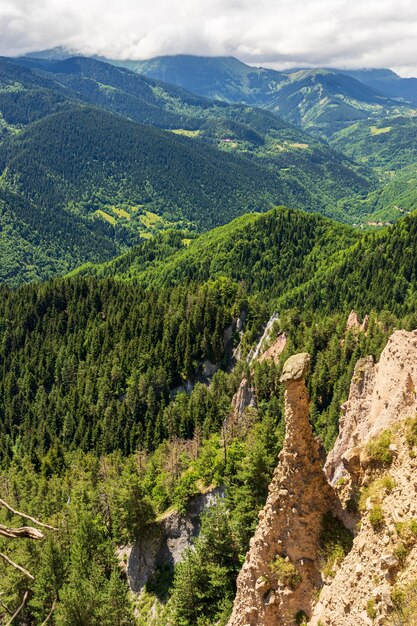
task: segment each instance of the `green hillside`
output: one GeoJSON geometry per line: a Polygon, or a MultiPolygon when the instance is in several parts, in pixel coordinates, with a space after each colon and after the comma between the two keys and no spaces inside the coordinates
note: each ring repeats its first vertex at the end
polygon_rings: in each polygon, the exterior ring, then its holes
{"type": "Polygon", "coordinates": [[[141,62],[137,61],[125,62],[128,67],[149,77],[162,80],[183,87],[200,95],[228,102],[242,102],[263,107],[276,112],[286,120],[321,137],[329,137],[334,133],[358,120],[367,119],[378,119],[392,111],[410,108],[408,103],[395,101],[388,95],[348,74],[335,69],[330,70],[324,69],[298,70],[283,72],[262,68],[251,67],[231,57],[218,57],[210,58],[179,55],[170,57],[160,57],[141,62]]]}
{"type": "Polygon", "coordinates": [[[247,291],[265,294],[270,299],[313,277],[320,268],[329,266],[333,257],[359,240],[361,236],[356,230],[316,215],[308,215],[303,212],[279,207],[263,215],[247,215],[184,244],[180,233],[167,233],[142,244],[125,255],[102,266],[90,266],[79,269],[79,273],[93,274],[99,277],[113,277],[155,287],[179,285],[191,281],[204,281],[222,276],[244,284],[247,291]]]}
{"type": "MultiPolygon", "coordinates": [[[[417,207],[416,182],[415,177],[417,166],[417,122],[414,116],[387,117],[375,123],[365,122],[358,122],[335,134],[332,139],[331,143],[334,148],[361,163],[371,167],[380,179],[381,183],[365,200],[355,203],[354,211],[359,216],[362,207],[363,214],[368,213],[370,222],[387,221],[394,221],[406,212],[414,211],[417,207]]],[[[345,203],[344,210],[348,212],[348,208],[345,203]]],[[[363,215],[360,221],[364,219],[363,215]]]]}
{"type": "Polygon", "coordinates": [[[338,70],[342,73],[345,73],[355,78],[371,88],[378,91],[391,98],[402,99],[411,103],[417,106],[417,80],[415,77],[405,78],[401,77],[392,70],[384,68],[366,68],[358,70],[338,70]]]}
{"type": "MultiPolygon", "coordinates": [[[[88,259],[98,261],[114,257],[120,249],[114,227],[105,221],[97,219],[87,220],[69,211],[64,210],[56,211],[51,220],[51,213],[48,208],[35,203],[23,195],[7,188],[0,187],[0,282],[12,285],[38,280],[45,280],[58,273],[65,273],[75,264],[79,264],[88,259]]],[[[133,238],[126,236],[126,244],[133,238]]]]}
{"type": "MultiPolygon", "coordinates": [[[[312,357],[308,380],[312,423],[328,448],[335,439],[341,402],[345,402],[355,362],[369,353],[378,358],[393,327],[416,327],[417,217],[415,213],[380,233],[362,236],[355,230],[322,217],[282,208],[265,214],[244,216],[187,244],[178,233],[164,233],[97,271],[95,276],[74,276],[12,289],[0,286],[0,478],[4,486],[2,494],[12,504],[62,529],[34,548],[31,541],[0,542],[2,550],[37,574],[34,582],[1,562],[2,602],[11,607],[19,606],[23,588],[32,592],[23,617],[26,622],[43,623],[54,604],[57,619],[70,626],[80,613],[94,625],[132,624],[134,614],[144,624],[156,615],[158,626],[171,622],[194,626],[198,616],[215,621],[228,618],[236,581],[283,442],[283,392],[279,380],[283,361],[292,353],[308,350],[312,357]],[[157,570],[135,607],[130,603],[126,581],[120,577],[114,549],[138,538],[170,510],[186,511],[193,496],[217,485],[226,487],[225,502],[213,507],[203,522],[200,538],[182,566],[157,570]],[[258,338],[272,310],[281,313],[273,333],[288,332],[288,344],[278,365],[268,361],[250,368],[242,361],[233,370],[232,352],[239,342],[243,357],[258,338]],[[243,376],[250,376],[258,397],[258,407],[247,414],[247,429],[237,433],[227,429],[231,400],[243,376]],[[346,317],[352,306],[371,314],[367,334],[346,331],[346,317]],[[184,600],[184,589],[190,589],[190,570],[194,592],[199,598],[197,613],[184,600]],[[207,387],[206,362],[219,368],[207,387]],[[244,320],[243,337],[238,332],[238,320],[244,320]]],[[[18,524],[20,520],[1,510],[1,523],[18,524]]]]}
{"type": "MultiPolygon", "coordinates": [[[[45,118],[3,141],[0,147],[0,172],[4,193],[9,193],[8,200],[3,202],[3,211],[9,215],[8,243],[2,250],[2,278],[11,284],[30,278],[47,277],[57,272],[66,271],[85,261],[105,260],[139,241],[139,237],[174,224],[178,227],[205,230],[229,220],[244,212],[265,210],[276,204],[284,203],[334,215],[336,211],[330,193],[333,173],[326,161],[311,164],[311,172],[276,171],[260,159],[255,162],[205,145],[193,139],[143,126],[97,109],[77,107],[45,118]],[[23,246],[27,249],[29,270],[25,271],[12,252],[23,246]],[[329,177],[321,183],[318,179],[312,189],[311,177],[320,173],[329,177]],[[48,263],[35,263],[39,253],[37,246],[41,247],[40,254],[48,256],[48,263]],[[18,197],[24,202],[20,208],[13,200],[18,197]],[[92,240],[88,243],[88,233],[92,233],[92,240]],[[55,235],[62,232],[62,238],[55,235]]],[[[338,187],[341,196],[349,181],[360,190],[364,183],[360,178],[342,166],[341,171],[346,174],[345,188],[338,187]]]]}
{"type": "Polygon", "coordinates": [[[245,106],[211,102],[180,89],[147,79],[125,69],[90,59],[75,58],[62,61],[26,60],[0,62],[0,107],[4,120],[4,138],[0,145],[0,187],[9,198],[1,204],[3,213],[8,219],[4,221],[1,278],[11,284],[47,277],[67,271],[86,261],[105,261],[156,232],[173,227],[202,231],[227,222],[245,212],[266,210],[274,205],[283,204],[323,213],[343,221],[359,221],[354,208],[348,213],[337,203],[347,196],[361,199],[375,184],[372,173],[269,112],[245,106]]]}
{"type": "Polygon", "coordinates": [[[11,132],[15,132],[20,128],[47,115],[61,110],[68,106],[69,98],[64,89],[45,77],[36,75],[29,69],[20,66],[11,60],[0,57],[0,139],[11,132]]]}
{"type": "Polygon", "coordinates": [[[330,143],[338,150],[360,162],[365,163],[381,171],[395,171],[417,162],[417,119],[413,116],[395,116],[382,119],[374,123],[368,122],[359,122],[335,134],[330,143]]]}
{"type": "Polygon", "coordinates": [[[390,112],[402,108],[399,104],[375,91],[352,77],[326,70],[302,70],[289,74],[289,79],[278,92],[271,97],[267,106],[292,123],[302,127],[317,135],[329,138],[337,131],[346,127],[359,120],[376,120],[390,112]]]}
{"type": "Polygon", "coordinates": [[[106,109],[142,123],[167,129],[179,134],[201,140],[226,152],[260,160],[264,164],[283,170],[288,170],[311,187],[317,186],[316,179],[321,178],[321,188],[334,199],[351,192],[362,191],[367,187],[364,178],[372,175],[364,168],[362,172],[352,162],[330,150],[327,146],[268,111],[244,106],[211,101],[192,94],[178,87],[155,81],[122,68],[88,58],[76,57],[57,62],[22,59],[18,61],[31,67],[35,72],[55,81],[59,88],[65,88],[73,97],[106,109]]]}
{"type": "Polygon", "coordinates": [[[316,215],[306,215],[302,212],[283,208],[277,208],[264,215],[244,216],[223,227],[214,230],[185,245],[179,233],[168,233],[144,244],[124,255],[103,265],[80,268],[79,273],[101,277],[111,277],[143,285],[168,286],[223,277],[242,283],[249,292],[261,294],[269,301],[285,308],[296,306],[309,311],[323,310],[327,313],[338,310],[346,311],[353,307],[366,314],[366,308],[383,310],[384,306],[399,315],[413,314],[416,303],[417,251],[417,211],[404,218],[394,225],[375,233],[361,234],[356,230],[316,215]]]}

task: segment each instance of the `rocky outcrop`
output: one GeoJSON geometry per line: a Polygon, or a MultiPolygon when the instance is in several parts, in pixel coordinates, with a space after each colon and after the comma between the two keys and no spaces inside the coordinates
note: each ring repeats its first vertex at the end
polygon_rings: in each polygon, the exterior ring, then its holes
{"type": "Polygon", "coordinates": [[[328,478],[334,483],[344,475],[349,474],[349,464],[357,463],[360,447],[370,439],[396,422],[417,412],[417,331],[409,332],[400,330],[393,333],[381,355],[379,363],[375,364],[372,357],[361,358],[356,365],[350,388],[349,399],[342,407],[342,412],[339,424],[339,435],[331,452],[328,457],[325,468],[328,478]]]}
{"type": "MultiPolygon", "coordinates": [[[[415,600],[417,583],[417,332],[396,331],[390,338],[377,364],[372,357],[360,358],[354,371],[348,400],[342,407],[339,436],[322,472],[319,446],[312,434],[308,419],[309,400],[303,378],[308,362],[308,355],[292,356],[284,366],[286,437],[264,510],[260,514],[260,522],[238,579],[238,590],[229,626],[284,626],[301,623],[311,626],[390,626],[417,623],[417,604],[415,600]],[[345,557],[340,557],[325,574],[321,574],[318,553],[321,521],[327,509],[337,513],[354,532],[353,547],[345,557]]],[[[365,330],[355,314],[351,314],[348,326],[359,331],[365,330]]]]}
{"type": "Polygon", "coordinates": [[[323,514],[336,506],[335,494],[328,483],[322,468],[319,443],[313,435],[308,416],[310,402],[304,380],[309,361],[308,354],[300,354],[292,357],[285,362],[281,380],[285,385],[285,410],[286,434],[278,465],[271,483],[266,505],[260,514],[260,521],[237,582],[237,593],[229,626],[285,626],[295,623],[296,616],[304,612],[309,616],[315,591],[321,583],[321,576],[318,565],[318,546],[323,514]]]}
{"type": "Polygon", "coordinates": [[[227,430],[230,437],[232,438],[247,431],[251,421],[247,419],[247,408],[257,408],[257,399],[255,390],[248,381],[247,378],[243,378],[232,400],[231,409],[227,423],[227,430]]]}
{"type": "Polygon", "coordinates": [[[288,337],[286,332],[280,334],[273,344],[258,358],[259,362],[267,360],[271,360],[275,362],[273,363],[278,363],[281,355],[285,348],[287,343],[288,337]]]}
{"type": "Polygon", "coordinates": [[[395,590],[404,591],[412,584],[414,589],[412,598],[414,602],[417,577],[417,499],[417,459],[414,453],[410,454],[410,449],[406,439],[407,425],[402,423],[392,438],[393,459],[392,463],[369,474],[369,468],[361,463],[359,469],[359,485],[361,496],[360,524],[356,528],[356,535],[352,549],[340,565],[333,578],[326,581],[311,617],[310,626],[397,626],[416,624],[417,612],[407,621],[403,621],[401,613],[394,606],[395,590]]]}
{"type": "Polygon", "coordinates": [[[362,332],[366,332],[369,322],[369,318],[367,314],[361,324],[359,317],[353,309],[349,314],[346,326],[346,331],[353,330],[362,332]]]}
{"type": "Polygon", "coordinates": [[[410,584],[414,590],[417,584],[417,463],[416,450],[410,442],[408,418],[414,418],[417,412],[416,388],[417,382],[417,332],[395,331],[389,340],[377,365],[371,357],[358,360],[351,384],[349,398],[342,408],[338,439],[326,463],[326,472],[347,503],[360,500],[353,548],[341,564],[333,579],[326,582],[309,622],[311,626],[337,626],[416,624],[417,611],[404,623],[401,612],[392,604],[396,589],[407,598],[406,591],[410,584]],[[384,462],[374,462],[368,443],[380,436],[382,432],[388,449],[384,462]]]}
{"type": "Polygon", "coordinates": [[[141,592],[150,576],[154,573],[157,568],[163,566],[173,566],[181,561],[184,551],[192,545],[193,540],[199,533],[201,516],[207,508],[215,503],[219,497],[223,497],[223,492],[219,488],[198,496],[191,501],[186,514],[182,515],[175,510],[159,521],[149,526],[135,544],[126,546],[119,551],[119,559],[126,573],[129,586],[132,592],[137,593],[141,592]]]}
{"type": "Polygon", "coordinates": [[[279,322],[279,317],[278,313],[274,312],[268,321],[266,325],[263,333],[255,347],[251,350],[247,358],[248,363],[254,362],[259,356],[261,354],[263,345],[270,340],[271,336],[274,326],[275,322],[279,322]]]}

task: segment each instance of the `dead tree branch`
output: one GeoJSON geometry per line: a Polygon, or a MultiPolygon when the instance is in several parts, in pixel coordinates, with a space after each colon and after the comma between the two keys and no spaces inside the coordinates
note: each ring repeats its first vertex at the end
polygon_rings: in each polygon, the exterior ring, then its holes
{"type": "Polygon", "coordinates": [[[19,516],[30,521],[36,525],[47,529],[57,531],[58,529],[47,524],[41,522],[35,518],[33,517],[18,511],[14,509],[5,501],[1,499],[0,500],[0,505],[8,510],[12,513],[17,516],[19,516]]]}
{"type": "Polygon", "coordinates": [[[42,532],[35,528],[31,527],[25,527],[13,528],[5,526],[0,523],[0,535],[9,538],[19,538],[42,539],[44,536],[42,532]]]}
{"type": "Polygon", "coordinates": [[[26,591],[22,600],[21,604],[12,616],[5,626],[11,626],[12,623],[19,613],[22,611],[26,604],[29,595],[29,591],[26,591]]]}
{"type": "Polygon", "coordinates": [[[21,566],[12,561],[8,556],[3,553],[0,552],[0,557],[4,560],[10,565],[16,569],[20,571],[25,575],[31,579],[34,580],[34,576],[29,572],[21,566]]]}
{"type": "Polygon", "coordinates": [[[45,626],[47,624],[51,617],[56,606],[56,598],[55,598],[52,605],[51,609],[48,615],[44,621],[45,622],[42,622],[41,626],[45,626]]]}

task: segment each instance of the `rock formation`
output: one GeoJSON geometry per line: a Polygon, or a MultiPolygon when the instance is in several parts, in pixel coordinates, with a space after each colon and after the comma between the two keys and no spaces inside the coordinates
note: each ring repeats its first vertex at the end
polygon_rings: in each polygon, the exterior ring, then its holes
{"type": "Polygon", "coordinates": [[[366,332],[369,322],[369,318],[367,314],[361,324],[359,317],[353,309],[349,314],[346,326],[346,330],[354,330],[362,332],[366,332]]]}
{"type": "Polygon", "coordinates": [[[361,464],[359,485],[361,494],[360,513],[360,523],[356,528],[356,535],[352,549],[340,565],[333,578],[327,579],[312,613],[308,626],[399,626],[416,624],[416,612],[412,621],[403,621],[401,614],[394,606],[395,590],[404,590],[417,581],[417,537],[415,533],[417,525],[417,458],[410,454],[410,450],[405,440],[406,430],[404,423],[393,437],[392,447],[394,451],[392,464],[368,474],[367,465],[361,464]]]}
{"type": "Polygon", "coordinates": [[[259,362],[267,360],[272,360],[277,364],[281,355],[286,346],[288,338],[287,332],[286,334],[285,332],[280,334],[270,348],[269,348],[258,358],[259,362]]]}
{"type": "Polygon", "coordinates": [[[407,587],[415,590],[417,582],[417,461],[414,443],[410,438],[409,418],[415,418],[417,411],[416,389],[417,381],[417,332],[395,331],[389,340],[377,365],[371,357],[358,360],[351,384],[349,398],[343,407],[339,428],[339,435],[326,463],[326,472],[342,496],[359,499],[359,510],[355,520],[360,522],[355,528],[356,535],[352,549],[342,563],[334,578],[327,581],[312,614],[310,626],[401,625],[416,624],[417,610],[404,622],[402,610],[393,605],[396,591],[407,601],[407,587]],[[375,441],[382,434],[385,438],[386,461],[373,460],[369,442],[375,441]]]}
{"type": "Polygon", "coordinates": [[[228,433],[231,438],[235,436],[239,433],[246,432],[251,424],[250,425],[250,420],[247,420],[247,408],[257,408],[257,402],[256,391],[248,382],[247,378],[243,378],[232,400],[230,415],[227,421],[227,429],[228,433]]]}
{"type": "Polygon", "coordinates": [[[393,333],[381,355],[379,363],[375,364],[372,357],[363,358],[357,362],[351,383],[349,399],[342,407],[342,412],[339,424],[339,435],[331,452],[328,457],[325,468],[327,475],[333,483],[349,471],[347,466],[356,459],[363,444],[394,423],[417,412],[417,331],[409,332],[400,330],[393,333]]]}
{"type": "Polygon", "coordinates": [[[356,365],[348,400],[342,407],[339,435],[322,471],[318,443],[313,436],[308,420],[309,401],[303,377],[308,364],[308,354],[297,355],[288,359],[284,367],[286,436],[279,463],[272,481],[267,502],[238,580],[237,594],[229,626],[289,626],[297,623],[312,626],[380,626],[415,625],[417,619],[417,332],[396,331],[390,338],[377,365],[372,357],[361,358],[356,365]],[[340,557],[325,575],[320,570],[319,556],[320,530],[323,514],[330,509],[354,531],[353,547],[345,557],[340,557]]]}
{"type": "Polygon", "coordinates": [[[173,511],[158,522],[149,526],[135,544],[126,546],[119,550],[119,560],[125,570],[130,589],[135,593],[141,592],[150,576],[161,566],[173,566],[181,561],[184,551],[191,547],[193,540],[199,533],[201,516],[208,507],[216,503],[217,499],[224,496],[222,489],[215,489],[207,493],[200,495],[193,499],[188,507],[187,513],[183,514],[173,511]]]}
{"type": "Polygon", "coordinates": [[[278,466],[272,480],[266,505],[260,515],[260,523],[253,538],[237,583],[237,594],[229,626],[283,626],[294,624],[297,615],[309,615],[315,590],[322,583],[318,563],[318,546],[323,514],[336,506],[334,493],[327,481],[321,465],[319,443],[313,435],[308,416],[310,402],[304,380],[309,361],[308,354],[298,354],[288,359],[285,363],[281,380],[285,385],[285,407],[286,435],[278,466]]]}

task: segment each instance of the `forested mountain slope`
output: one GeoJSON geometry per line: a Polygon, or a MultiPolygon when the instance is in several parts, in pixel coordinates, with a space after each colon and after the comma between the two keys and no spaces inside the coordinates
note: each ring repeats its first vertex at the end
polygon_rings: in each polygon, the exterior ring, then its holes
{"type": "Polygon", "coordinates": [[[415,77],[403,78],[393,71],[386,68],[367,68],[356,70],[338,70],[355,78],[371,88],[380,92],[391,98],[402,99],[411,103],[417,106],[417,80],[415,77]]]}
{"type": "Polygon", "coordinates": [[[340,72],[336,69],[305,69],[280,72],[269,69],[251,67],[231,57],[206,58],[180,55],[169,57],[159,57],[145,61],[137,61],[126,62],[127,66],[145,75],[184,87],[200,95],[218,99],[229,102],[241,102],[253,104],[278,112],[283,118],[317,135],[326,137],[359,119],[377,119],[396,109],[410,108],[409,103],[397,102],[389,95],[365,83],[346,72],[340,72]]]}
{"type": "MultiPolygon", "coordinates": [[[[314,209],[317,205],[319,189],[315,192],[294,179],[240,157],[226,154],[195,141],[134,123],[115,115],[91,108],[76,107],[69,111],[47,117],[17,134],[4,140],[0,146],[0,169],[3,188],[15,192],[40,208],[38,226],[45,234],[57,228],[55,216],[64,211],[67,217],[74,215],[74,228],[80,219],[95,231],[95,220],[106,219],[112,227],[117,223],[113,215],[121,218],[119,227],[114,229],[113,240],[128,243],[137,236],[140,217],[148,210],[172,222],[187,224],[205,230],[250,210],[264,210],[277,203],[304,206],[314,209]],[[42,212],[55,218],[49,221],[42,219],[42,212]]],[[[74,265],[74,260],[68,255],[67,263],[74,265]]]]}
{"type": "Polygon", "coordinates": [[[226,276],[238,282],[242,281],[250,292],[262,293],[269,299],[310,278],[321,268],[330,266],[332,258],[361,239],[360,233],[351,227],[345,226],[317,215],[308,215],[300,211],[279,207],[263,215],[247,215],[184,244],[180,234],[168,233],[142,244],[125,255],[102,266],[87,266],[79,269],[78,273],[91,273],[97,276],[112,276],[119,279],[132,280],[144,285],[167,286],[182,284],[186,281],[202,281],[222,276],[226,276]]]}
{"type": "Polygon", "coordinates": [[[139,242],[140,238],[171,227],[207,230],[248,211],[265,210],[278,203],[320,212],[344,221],[358,220],[354,200],[347,211],[337,203],[347,195],[357,197],[357,205],[374,183],[372,174],[269,112],[244,106],[212,102],[179,89],[147,79],[125,69],[90,59],[77,58],[56,62],[0,59],[0,111],[4,115],[3,140],[0,145],[1,210],[3,216],[2,279],[13,285],[67,271],[84,262],[106,260],[139,242]],[[155,124],[171,132],[154,129],[155,124]]]}
{"type": "Polygon", "coordinates": [[[178,87],[153,80],[128,70],[92,59],[77,57],[58,62],[49,62],[44,60],[22,59],[16,61],[55,81],[59,87],[68,90],[74,98],[102,107],[142,123],[167,129],[191,137],[205,141],[229,153],[257,159],[272,167],[281,169],[284,176],[295,176],[315,187],[319,176],[324,190],[336,199],[350,192],[364,191],[367,187],[366,178],[372,175],[365,167],[362,171],[349,160],[331,150],[324,144],[270,112],[241,105],[231,105],[197,96],[178,87]]]}
{"type": "Polygon", "coordinates": [[[67,107],[69,103],[68,95],[64,89],[45,77],[34,74],[31,70],[19,65],[13,60],[0,57],[0,139],[10,132],[50,114],[61,110],[67,107]]]}
{"type": "Polygon", "coordinates": [[[417,211],[407,216],[394,225],[375,233],[360,234],[355,229],[341,225],[317,215],[308,216],[299,211],[278,208],[264,215],[245,216],[224,227],[212,231],[185,245],[179,235],[168,234],[140,246],[127,254],[104,265],[80,268],[79,273],[105,276],[157,286],[181,284],[186,280],[206,280],[210,277],[224,276],[243,283],[250,293],[262,293],[268,300],[273,299],[285,309],[297,306],[301,309],[331,311],[355,308],[365,314],[368,308],[387,309],[401,316],[413,314],[416,300],[417,260],[417,211]]]}
{"type": "Polygon", "coordinates": [[[397,171],[402,168],[417,162],[417,119],[413,116],[400,116],[385,118],[373,124],[369,122],[359,122],[335,134],[331,142],[334,147],[358,161],[366,163],[383,171],[397,171]]]}
{"type": "Polygon", "coordinates": [[[399,104],[367,86],[354,78],[332,71],[319,69],[317,70],[302,70],[289,74],[289,79],[276,94],[272,94],[267,106],[271,110],[275,111],[285,119],[317,135],[330,137],[338,130],[344,128],[357,120],[368,119],[377,119],[391,112],[401,108],[399,104]]]}
{"type": "Polygon", "coordinates": [[[285,82],[286,78],[285,74],[274,70],[251,67],[233,57],[207,57],[187,55],[157,57],[149,60],[141,61],[114,62],[125,66],[141,74],[169,83],[178,85],[199,95],[228,102],[242,102],[254,105],[259,105],[267,101],[272,91],[276,90],[281,83],[285,82]]]}
{"type": "Polygon", "coordinates": [[[134,623],[125,580],[120,577],[114,547],[133,540],[171,506],[184,512],[194,495],[216,485],[226,485],[226,503],[214,507],[204,523],[201,538],[176,571],[173,583],[170,568],[156,572],[135,609],[140,624],[148,623],[151,615],[158,626],[172,622],[195,626],[199,620],[227,620],[235,590],[235,580],[257,520],[282,441],[282,389],[278,382],[283,360],[293,352],[309,350],[312,360],[308,377],[312,422],[328,448],[336,436],[340,404],[346,399],[354,367],[359,357],[371,354],[377,359],[393,327],[416,326],[416,214],[379,233],[362,236],[355,230],[318,216],[287,209],[276,209],[264,215],[246,215],[185,245],[179,233],[163,233],[97,272],[97,276],[74,276],[12,289],[0,287],[0,477],[3,495],[18,508],[38,515],[60,529],[37,548],[21,541],[7,548],[9,555],[37,573],[33,582],[0,563],[5,604],[18,607],[24,588],[33,594],[18,623],[34,625],[47,618],[53,603],[56,625],[72,626],[79,615],[96,625],[113,626],[116,619],[125,626],[134,623]],[[287,344],[279,360],[246,365],[243,361],[230,372],[231,352],[240,342],[240,353],[245,357],[274,309],[281,313],[271,339],[285,331],[287,344]],[[244,376],[256,390],[257,404],[247,412],[241,431],[230,426],[231,399],[244,376]],[[347,315],[353,305],[370,315],[366,333],[346,328],[347,315]]]}
{"type": "Polygon", "coordinates": [[[38,204],[22,193],[17,192],[7,186],[0,187],[0,281],[12,285],[39,280],[45,280],[57,273],[65,273],[75,264],[81,264],[87,259],[100,261],[114,257],[124,246],[119,244],[139,241],[127,233],[123,242],[122,233],[116,234],[113,226],[102,219],[86,220],[81,216],[65,210],[50,211],[46,206],[38,204]]]}

